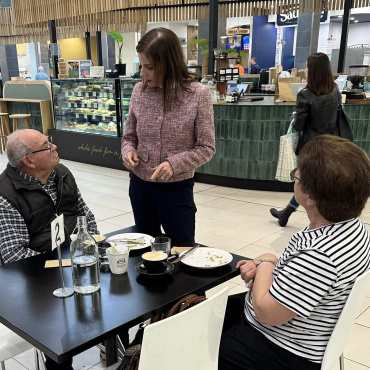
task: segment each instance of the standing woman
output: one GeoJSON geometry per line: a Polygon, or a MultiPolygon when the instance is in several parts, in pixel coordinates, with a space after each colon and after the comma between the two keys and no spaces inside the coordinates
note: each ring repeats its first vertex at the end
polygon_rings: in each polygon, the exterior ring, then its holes
{"type": "Polygon", "coordinates": [[[142,37],[136,48],[141,66],[142,82],[135,85],[131,98],[130,107],[122,142],[122,156],[125,167],[130,170],[130,184],[129,193],[136,224],[142,232],[154,236],[162,235],[161,226],[172,241],[172,245],[193,245],[195,237],[195,217],[196,209],[193,193],[195,169],[210,160],[215,153],[215,138],[213,116],[213,107],[209,88],[197,82],[191,78],[187,69],[182,48],[177,35],[167,28],[157,28],[151,30],[142,37]]]}
{"type": "MultiPolygon", "coordinates": [[[[299,138],[296,150],[297,156],[304,145],[318,135],[327,134],[338,135],[336,126],[338,107],[341,101],[341,95],[334,81],[328,56],[323,53],[314,53],[307,58],[306,69],[307,87],[298,92],[297,99],[297,104],[293,126],[295,130],[299,132],[299,138]]],[[[294,196],[293,196],[286,208],[281,211],[271,208],[270,213],[277,218],[280,226],[285,227],[291,214],[296,211],[299,206],[294,196]]]]}

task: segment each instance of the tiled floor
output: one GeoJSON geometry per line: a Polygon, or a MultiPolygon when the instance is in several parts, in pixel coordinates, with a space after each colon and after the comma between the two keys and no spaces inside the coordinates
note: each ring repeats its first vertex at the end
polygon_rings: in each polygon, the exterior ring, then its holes
{"type": "MultiPolygon", "coordinates": [[[[195,198],[198,210],[196,221],[196,240],[201,243],[223,249],[241,255],[252,257],[267,252],[272,252],[278,255],[282,252],[291,235],[305,226],[308,219],[302,209],[292,215],[289,225],[284,228],[279,227],[276,221],[268,214],[271,206],[280,207],[285,206],[292,194],[246,190],[196,183],[195,188],[195,198]]],[[[72,171],[76,179],[85,200],[96,216],[100,232],[105,234],[134,224],[128,193],[129,180],[127,172],[99,167],[80,163],[62,160],[72,171]]],[[[349,344],[344,353],[346,370],[364,370],[370,368],[370,353],[369,349],[370,335],[370,290],[363,305],[362,312],[358,318],[354,327],[349,344]]],[[[74,369],[79,370],[96,369],[106,369],[104,362],[100,361],[98,348],[94,347],[74,358],[74,369]]],[[[5,362],[8,370],[34,370],[33,351],[31,350],[5,362]]],[[[246,290],[242,280],[238,277],[213,289],[215,292],[223,286],[228,286],[232,295],[246,290]]],[[[362,218],[370,232],[370,201],[363,214],[362,218]]],[[[6,167],[7,160],[3,153],[0,157],[0,170],[6,167]]],[[[333,370],[339,369],[339,364],[333,370]]]]}

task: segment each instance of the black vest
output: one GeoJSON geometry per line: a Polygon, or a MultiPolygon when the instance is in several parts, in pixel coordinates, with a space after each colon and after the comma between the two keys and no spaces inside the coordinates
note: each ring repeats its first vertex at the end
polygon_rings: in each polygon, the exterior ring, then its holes
{"type": "Polygon", "coordinates": [[[42,188],[38,183],[30,183],[8,164],[7,167],[0,176],[0,194],[10,202],[18,211],[23,218],[26,224],[30,238],[29,248],[39,252],[51,250],[51,222],[60,214],[64,213],[64,220],[66,239],[62,245],[69,244],[69,237],[76,225],[77,217],[77,212],[78,194],[77,185],[73,176],[69,170],[62,164],[57,165],[55,169],[56,173],[57,201],[55,207],[51,198],[42,188]]]}

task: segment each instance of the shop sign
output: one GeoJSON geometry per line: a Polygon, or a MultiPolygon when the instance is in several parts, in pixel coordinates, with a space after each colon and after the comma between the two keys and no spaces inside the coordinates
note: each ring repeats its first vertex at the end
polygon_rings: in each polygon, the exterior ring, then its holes
{"type": "MultiPolygon", "coordinates": [[[[277,17],[277,26],[282,27],[292,26],[296,26],[298,24],[298,20],[299,10],[295,11],[288,12],[284,14],[278,14],[277,17]]],[[[327,11],[322,11],[321,13],[320,22],[324,23],[327,19],[327,11]]]]}
{"type": "Polygon", "coordinates": [[[90,78],[104,78],[104,66],[91,66],[90,69],[90,78]]]}
{"type": "Polygon", "coordinates": [[[90,78],[90,74],[91,60],[80,60],[79,63],[79,78],[90,78]]]}

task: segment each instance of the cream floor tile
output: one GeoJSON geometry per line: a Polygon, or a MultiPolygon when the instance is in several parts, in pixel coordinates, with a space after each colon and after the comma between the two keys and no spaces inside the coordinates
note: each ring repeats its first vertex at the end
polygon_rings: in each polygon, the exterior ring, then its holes
{"type": "Polygon", "coordinates": [[[220,230],[215,234],[221,235],[235,239],[239,240],[245,244],[243,245],[248,245],[253,243],[263,238],[264,238],[273,233],[272,231],[267,229],[264,230],[252,228],[249,228],[244,225],[240,225],[224,230],[220,230]]]}
{"type": "Polygon", "coordinates": [[[35,370],[35,366],[33,364],[33,368],[31,364],[29,366],[31,367],[26,367],[24,366],[13,358],[12,358],[5,361],[5,369],[8,370],[24,370],[28,369],[29,370],[35,370]]]}
{"type": "Polygon", "coordinates": [[[285,199],[281,198],[266,196],[262,198],[258,198],[252,201],[254,203],[263,205],[267,205],[271,208],[275,208],[279,210],[285,208],[288,203],[289,202],[285,199]]]}
{"type": "MultiPolygon", "coordinates": [[[[369,367],[365,366],[353,361],[349,360],[345,358],[344,361],[344,366],[345,370],[369,370],[369,367]]],[[[339,362],[339,358],[336,364],[332,369],[333,370],[340,370],[339,362]]]]}
{"type": "Polygon", "coordinates": [[[284,249],[288,245],[291,235],[287,235],[283,233],[277,232],[259,240],[254,243],[255,244],[259,246],[266,247],[279,250],[284,249]]]}
{"type": "Polygon", "coordinates": [[[226,210],[224,211],[207,216],[207,218],[233,223],[235,226],[240,225],[252,219],[256,216],[247,214],[240,212],[236,212],[232,210],[226,210]]]}
{"type": "Polygon", "coordinates": [[[268,247],[260,246],[255,244],[251,244],[236,251],[232,253],[234,253],[241,256],[245,256],[247,258],[252,258],[252,259],[261,255],[265,253],[275,253],[276,255],[276,251],[268,247]]]}
{"type": "Polygon", "coordinates": [[[215,185],[208,184],[204,183],[196,182],[194,184],[194,192],[196,193],[216,187],[215,185]]]}
{"type": "Polygon", "coordinates": [[[196,205],[203,204],[213,200],[218,199],[218,197],[213,196],[200,193],[194,193],[194,200],[196,205]]]}
{"type": "Polygon", "coordinates": [[[90,199],[90,204],[93,204],[98,205],[117,210],[121,210],[121,213],[127,212],[131,212],[132,210],[131,201],[127,200],[113,196],[103,196],[105,197],[101,197],[94,199],[90,199]]]}
{"type": "Polygon", "coordinates": [[[210,217],[216,214],[223,212],[224,211],[220,208],[208,206],[205,204],[199,204],[201,205],[197,205],[197,209],[196,218],[197,221],[197,216],[208,217],[210,217]]]}
{"type": "MultiPolygon", "coordinates": [[[[100,221],[96,224],[98,224],[98,229],[100,233],[100,234],[104,235],[108,233],[114,232],[126,226],[122,226],[115,225],[110,222],[106,221],[100,221]]],[[[131,225],[128,226],[132,226],[132,223],[131,225]]]]}
{"type": "Polygon", "coordinates": [[[245,203],[244,202],[233,200],[225,198],[219,198],[214,200],[213,200],[206,203],[207,206],[216,207],[216,208],[220,208],[223,210],[229,210],[234,209],[243,205],[245,203]]]}
{"type": "Polygon", "coordinates": [[[344,351],[344,357],[348,359],[358,363],[362,365],[370,367],[370,353],[369,348],[370,328],[357,324],[355,324],[351,333],[349,343],[344,351]]]}
{"type": "Polygon", "coordinates": [[[269,211],[271,207],[269,206],[252,203],[246,203],[238,207],[233,209],[234,211],[243,213],[250,214],[257,216],[266,216],[270,215],[270,211],[269,211]]]}
{"type": "Polygon", "coordinates": [[[135,222],[134,217],[132,212],[129,212],[118,216],[107,219],[103,222],[105,222],[109,223],[118,227],[118,229],[129,227],[135,225],[135,222]]]}
{"type": "Polygon", "coordinates": [[[94,214],[97,221],[101,221],[127,213],[128,212],[113,209],[111,208],[106,207],[102,205],[95,204],[90,202],[88,205],[90,209],[94,214]]]}
{"type": "Polygon", "coordinates": [[[224,250],[228,252],[232,253],[246,245],[247,244],[245,244],[239,240],[230,238],[220,235],[213,235],[202,239],[201,242],[199,239],[198,241],[205,245],[216,248],[224,250]]]}
{"type": "Polygon", "coordinates": [[[240,191],[240,189],[228,187],[215,186],[215,187],[210,188],[202,191],[202,194],[217,196],[223,197],[228,195],[233,194],[239,191],[240,191]]]}
{"type": "Polygon", "coordinates": [[[264,230],[268,229],[272,232],[278,232],[281,230],[281,226],[276,222],[274,218],[270,217],[262,216],[254,216],[254,217],[248,220],[247,220],[243,223],[241,225],[246,227],[247,228],[252,228],[264,230]]]}
{"type": "Polygon", "coordinates": [[[355,322],[357,324],[365,326],[369,328],[369,334],[370,332],[370,298],[366,297],[365,297],[364,301],[362,304],[360,311],[360,313],[355,322]]]}

